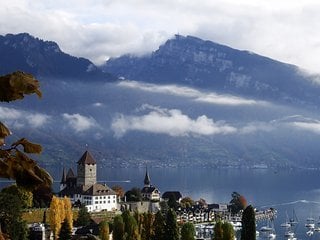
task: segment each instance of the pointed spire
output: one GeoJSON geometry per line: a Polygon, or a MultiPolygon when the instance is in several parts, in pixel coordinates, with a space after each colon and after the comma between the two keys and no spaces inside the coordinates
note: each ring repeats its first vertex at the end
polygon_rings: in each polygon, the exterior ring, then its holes
{"type": "Polygon", "coordinates": [[[96,161],[95,160],[89,152],[88,149],[82,156],[77,163],[83,165],[88,164],[92,164],[92,165],[96,164],[96,161]]]}
{"type": "Polygon", "coordinates": [[[144,185],[146,186],[150,186],[151,180],[150,182],[150,178],[148,172],[147,165],[146,168],[146,172],[144,180],[144,185]]]}
{"type": "Polygon", "coordinates": [[[66,183],[66,171],[65,167],[63,167],[63,171],[61,181],[60,183],[62,184],[66,183]]]}

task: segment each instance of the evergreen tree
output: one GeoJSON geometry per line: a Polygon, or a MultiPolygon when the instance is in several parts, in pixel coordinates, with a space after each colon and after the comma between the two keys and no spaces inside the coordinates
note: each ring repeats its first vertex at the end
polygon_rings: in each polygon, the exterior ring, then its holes
{"type": "Polygon", "coordinates": [[[221,221],[220,221],[216,222],[216,223],[214,227],[214,233],[213,240],[223,240],[223,230],[222,225],[223,225],[221,221]]]}
{"type": "Polygon", "coordinates": [[[195,229],[193,224],[189,222],[184,224],[183,225],[181,229],[181,239],[184,240],[195,240],[195,229]]]}
{"type": "Polygon", "coordinates": [[[102,221],[101,223],[100,221],[99,228],[99,235],[101,240],[109,240],[109,225],[107,221],[102,221]]]}
{"type": "Polygon", "coordinates": [[[162,211],[158,211],[155,216],[155,221],[154,219],[152,227],[154,231],[151,238],[153,240],[166,240],[166,234],[165,232],[166,226],[164,217],[161,212],[162,211]]]}
{"type": "Polygon", "coordinates": [[[222,225],[223,234],[223,238],[221,239],[226,240],[234,240],[235,238],[235,234],[233,226],[229,223],[228,222],[224,222],[222,225]]]}
{"type": "Polygon", "coordinates": [[[154,229],[153,230],[153,225],[154,217],[152,213],[148,212],[149,213],[144,213],[142,217],[142,223],[141,236],[141,240],[150,240],[153,235],[154,229]]]}
{"type": "Polygon", "coordinates": [[[254,209],[250,204],[244,211],[242,215],[242,225],[241,236],[241,240],[255,240],[256,238],[256,228],[255,217],[255,213],[254,209]]]}
{"type": "Polygon", "coordinates": [[[125,239],[128,240],[140,240],[140,236],[138,227],[137,223],[135,219],[132,215],[129,215],[129,216],[126,223],[125,224],[125,228],[126,230],[125,235],[125,239]]]}
{"type": "Polygon", "coordinates": [[[0,225],[2,229],[1,230],[6,234],[10,236],[10,239],[15,240],[23,240],[27,239],[27,227],[26,223],[22,220],[22,202],[19,198],[17,194],[12,194],[0,192],[0,225]]]}
{"type": "Polygon", "coordinates": [[[166,217],[166,226],[165,230],[166,239],[169,240],[179,240],[179,229],[177,223],[176,214],[174,210],[173,209],[169,209],[167,214],[166,217]]]}
{"type": "Polygon", "coordinates": [[[59,234],[59,240],[71,240],[72,238],[72,230],[70,226],[70,224],[67,219],[67,217],[62,223],[61,228],[59,234]]]}
{"type": "Polygon", "coordinates": [[[78,217],[76,222],[77,224],[77,226],[85,226],[89,225],[91,217],[90,214],[87,209],[83,204],[80,208],[80,209],[78,213],[78,217]]]}
{"type": "Polygon", "coordinates": [[[117,215],[116,217],[115,215],[113,226],[113,240],[125,240],[124,237],[124,224],[123,219],[121,215],[117,215]]]}

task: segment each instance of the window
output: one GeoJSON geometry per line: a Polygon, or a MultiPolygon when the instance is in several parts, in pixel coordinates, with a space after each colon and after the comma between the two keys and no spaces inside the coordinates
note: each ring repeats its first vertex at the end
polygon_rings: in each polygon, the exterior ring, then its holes
{"type": "Polygon", "coordinates": [[[107,202],[110,203],[110,200],[107,202]]]}
{"type": "Polygon", "coordinates": [[[95,204],[98,204],[100,202],[96,201],[95,200],[95,204]]]}

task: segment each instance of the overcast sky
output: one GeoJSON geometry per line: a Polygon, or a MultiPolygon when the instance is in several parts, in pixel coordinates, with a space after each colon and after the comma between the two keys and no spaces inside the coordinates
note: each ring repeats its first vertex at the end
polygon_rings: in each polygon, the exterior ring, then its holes
{"type": "Polygon", "coordinates": [[[42,39],[56,41],[64,52],[77,56],[87,57],[96,64],[100,64],[110,57],[115,57],[127,53],[143,54],[157,49],[160,44],[175,34],[192,35],[243,50],[247,50],[279,60],[297,65],[307,70],[320,73],[320,1],[312,0],[194,0],[170,0],[1,0],[0,15],[0,34],[26,32],[42,39]]]}

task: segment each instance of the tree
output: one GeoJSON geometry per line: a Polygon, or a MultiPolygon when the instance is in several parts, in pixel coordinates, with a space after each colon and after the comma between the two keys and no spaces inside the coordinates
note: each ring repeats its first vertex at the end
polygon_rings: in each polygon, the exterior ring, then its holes
{"type": "Polygon", "coordinates": [[[137,223],[135,219],[132,215],[129,215],[129,216],[126,223],[125,221],[125,230],[126,228],[125,235],[125,239],[128,240],[140,240],[139,230],[138,227],[137,223]]]}
{"type": "Polygon", "coordinates": [[[59,240],[71,240],[72,238],[72,234],[70,224],[68,221],[67,217],[66,220],[65,218],[61,226],[61,228],[59,234],[59,240]]]}
{"type": "Polygon", "coordinates": [[[143,200],[142,199],[141,190],[138,188],[135,187],[125,193],[126,202],[127,201],[131,201],[135,202],[143,200]]]}
{"type": "Polygon", "coordinates": [[[153,225],[154,219],[154,215],[152,213],[148,212],[149,213],[145,213],[142,215],[141,240],[150,240],[154,233],[153,225]]]}
{"type": "Polygon", "coordinates": [[[117,217],[116,215],[114,219],[113,230],[113,240],[124,240],[124,224],[123,219],[121,215],[117,215],[117,217]]]}
{"type": "Polygon", "coordinates": [[[236,192],[233,192],[231,196],[232,196],[232,198],[230,202],[230,206],[231,212],[232,214],[236,214],[240,212],[240,211],[245,209],[247,204],[245,197],[236,192]]]}
{"type": "Polygon", "coordinates": [[[123,198],[125,194],[124,189],[120,186],[118,185],[116,185],[112,187],[112,190],[116,192],[116,194],[118,197],[123,198]]]}
{"type": "Polygon", "coordinates": [[[166,237],[167,240],[179,240],[179,229],[177,223],[176,214],[173,209],[169,209],[167,214],[166,217],[166,222],[165,220],[166,225],[166,229],[165,233],[166,237]]]}
{"type": "Polygon", "coordinates": [[[77,226],[85,226],[89,225],[91,218],[90,213],[89,213],[87,208],[83,205],[80,208],[80,209],[78,213],[78,217],[76,222],[77,226]]]}
{"type": "Polygon", "coordinates": [[[181,229],[181,239],[186,240],[195,240],[195,236],[194,238],[195,233],[195,229],[193,224],[189,222],[188,222],[184,224],[183,225],[181,229]]]}
{"type": "Polygon", "coordinates": [[[70,199],[71,198],[65,197],[64,197],[62,201],[63,201],[64,209],[65,218],[69,224],[70,225],[70,229],[72,229],[73,225],[73,216],[72,205],[70,199]]]}
{"type": "Polygon", "coordinates": [[[23,188],[16,185],[17,184],[13,184],[7,187],[2,189],[1,192],[17,195],[21,202],[22,209],[23,208],[28,208],[32,207],[33,200],[33,196],[32,192],[29,191],[23,188]]]}
{"type": "Polygon", "coordinates": [[[151,237],[152,240],[166,240],[166,235],[165,231],[166,227],[164,216],[162,215],[161,211],[158,211],[155,216],[155,219],[152,226],[153,226],[154,231],[151,237]]]}
{"type": "Polygon", "coordinates": [[[187,197],[183,198],[180,202],[180,206],[183,208],[189,208],[193,206],[194,205],[194,201],[189,197],[187,197]]]}
{"type": "Polygon", "coordinates": [[[99,228],[99,235],[101,240],[109,240],[109,225],[107,221],[102,221],[101,223],[100,221],[99,228]]]}
{"type": "Polygon", "coordinates": [[[224,222],[222,225],[223,236],[222,240],[234,240],[235,238],[235,234],[233,226],[228,222],[224,222]]]}
{"type": "Polygon", "coordinates": [[[176,209],[177,209],[179,205],[174,194],[172,192],[169,196],[169,198],[167,203],[169,207],[169,208],[176,209]]]}
{"type": "Polygon", "coordinates": [[[242,215],[242,225],[241,236],[241,240],[255,240],[256,238],[256,228],[255,217],[255,213],[254,208],[250,205],[248,206],[247,206],[242,215]]]}
{"type": "Polygon", "coordinates": [[[54,238],[58,238],[57,237],[60,231],[61,225],[61,215],[60,202],[58,197],[53,196],[50,206],[49,211],[49,221],[50,227],[53,232],[54,238]]]}
{"type": "Polygon", "coordinates": [[[11,240],[23,240],[27,239],[27,227],[26,223],[22,220],[22,202],[19,198],[18,195],[4,192],[0,192],[0,226],[3,233],[9,235],[11,240]]]}
{"type": "MultiPolygon", "coordinates": [[[[53,181],[52,178],[48,172],[38,166],[35,160],[31,159],[27,154],[40,154],[42,150],[41,145],[30,142],[27,139],[23,138],[13,143],[9,147],[5,148],[4,144],[6,139],[11,133],[7,126],[0,121],[0,177],[16,180],[17,185],[29,189],[34,189],[42,184],[49,186],[51,186],[53,181]]],[[[32,94],[36,94],[41,98],[41,93],[39,89],[39,82],[31,75],[18,71],[13,73],[0,77],[0,102],[8,102],[24,98],[24,95],[32,94]]]]}
{"type": "Polygon", "coordinates": [[[32,191],[33,195],[33,206],[36,207],[46,208],[50,206],[51,200],[53,196],[51,186],[47,186],[44,184],[42,184],[32,191]]]}
{"type": "Polygon", "coordinates": [[[220,221],[216,222],[216,223],[214,227],[214,235],[213,240],[223,240],[223,230],[222,225],[223,225],[221,221],[220,221]]]}

